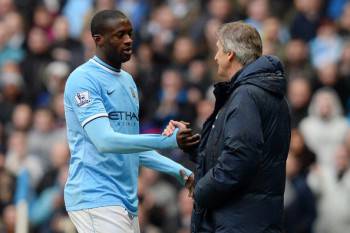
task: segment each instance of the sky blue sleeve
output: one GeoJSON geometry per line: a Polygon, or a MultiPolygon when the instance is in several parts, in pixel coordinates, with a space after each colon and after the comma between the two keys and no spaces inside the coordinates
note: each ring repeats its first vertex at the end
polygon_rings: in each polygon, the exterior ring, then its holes
{"type": "Polygon", "coordinates": [[[83,127],[89,122],[97,118],[102,117],[107,117],[108,115],[104,106],[101,94],[101,91],[99,86],[91,80],[89,76],[86,72],[78,70],[73,72],[69,78],[66,85],[65,90],[65,101],[73,110],[78,120],[82,127],[83,127]]]}
{"type": "Polygon", "coordinates": [[[177,178],[178,181],[183,185],[184,185],[184,181],[182,177],[180,175],[180,170],[185,170],[187,176],[189,176],[193,173],[190,170],[184,167],[180,164],[164,156],[153,150],[154,151],[148,151],[140,153],[139,154],[140,161],[140,165],[161,172],[171,175],[177,178]]]}
{"type": "Polygon", "coordinates": [[[119,133],[114,131],[110,125],[109,119],[106,117],[100,117],[102,118],[97,118],[85,125],[84,129],[92,142],[100,153],[135,153],[152,150],[165,149],[171,149],[177,147],[176,135],[177,131],[169,137],[163,136],[159,134],[125,134],[119,133]]]}

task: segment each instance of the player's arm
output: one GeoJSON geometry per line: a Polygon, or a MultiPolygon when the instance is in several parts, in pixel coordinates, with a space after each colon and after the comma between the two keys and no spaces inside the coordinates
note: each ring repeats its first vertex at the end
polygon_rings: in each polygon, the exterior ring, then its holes
{"type": "Polygon", "coordinates": [[[184,167],[180,164],[162,155],[155,151],[148,151],[140,153],[139,152],[140,164],[142,166],[144,166],[151,169],[164,173],[174,176],[182,185],[185,185],[185,181],[182,176],[180,172],[182,170],[184,171],[186,176],[190,177],[192,173],[193,172],[188,169],[184,167]]]}
{"type": "Polygon", "coordinates": [[[174,148],[178,147],[177,146],[176,136],[177,130],[173,135],[169,137],[157,134],[125,134],[116,132],[113,130],[107,117],[99,117],[86,124],[84,127],[85,131],[92,142],[100,153],[134,153],[161,149],[174,148]]]}
{"type": "MultiPolygon", "coordinates": [[[[80,70],[72,73],[66,84],[65,91],[65,107],[73,111],[77,121],[84,130],[91,141],[100,153],[106,153],[110,152],[117,153],[135,153],[149,150],[153,150],[177,147],[176,136],[168,137],[160,135],[132,135],[115,132],[110,124],[107,112],[103,102],[103,91],[98,83],[85,71],[80,70]]],[[[75,122],[75,119],[67,119],[67,121],[75,122]]]]}

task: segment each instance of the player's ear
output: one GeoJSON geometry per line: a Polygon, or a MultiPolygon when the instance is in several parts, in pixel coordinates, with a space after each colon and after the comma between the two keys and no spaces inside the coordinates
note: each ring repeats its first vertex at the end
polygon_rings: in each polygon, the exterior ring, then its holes
{"type": "Polygon", "coordinates": [[[94,43],[98,46],[102,46],[104,43],[104,38],[103,36],[99,34],[96,34],[92,36],[94,41],[96,42],[94,43]]]}

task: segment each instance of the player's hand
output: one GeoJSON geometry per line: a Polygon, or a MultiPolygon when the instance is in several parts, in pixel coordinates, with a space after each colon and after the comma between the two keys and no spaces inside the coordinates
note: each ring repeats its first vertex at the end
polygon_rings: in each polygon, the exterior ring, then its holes
{"type": "Polygon", "coordinates": [[[180,171],[180,175],[185,182],[185,186],[188,190],[189,192],[188,196],[192,198],[193,198],[194,186],[195,182],[194,184],[194,177],[193,173],[189,176],[187,176],[185,170],[181,169],[180,171]]]}

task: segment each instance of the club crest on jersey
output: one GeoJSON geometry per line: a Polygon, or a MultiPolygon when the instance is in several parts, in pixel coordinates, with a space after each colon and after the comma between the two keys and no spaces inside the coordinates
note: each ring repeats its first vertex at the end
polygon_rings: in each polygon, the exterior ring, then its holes
{"type": "Polygon", "coordinates": [[[136,99],[137,95],[136,97],[136,92],[135,91],[131,86],[130,88],[130,92],[131,90],[132,97],[136,99]]]}
{"type": "Polygon", "coordinates": [[[77,103],[78,107],[82,107],[85,106],[91,102],[88,90],[83,92],[78,93],[75,95],[75,99],[77,103]]]}

